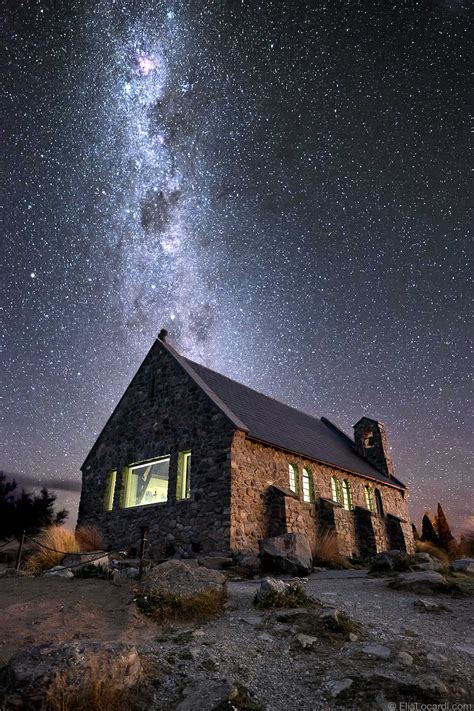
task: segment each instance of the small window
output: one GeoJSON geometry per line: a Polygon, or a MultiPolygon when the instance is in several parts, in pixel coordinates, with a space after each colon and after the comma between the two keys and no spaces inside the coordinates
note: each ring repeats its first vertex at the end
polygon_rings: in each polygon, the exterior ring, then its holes
{"type": "Polygon", "coordinates": [[[289,463],[289,489],[295,493],[298,493],[298,472],[297,468],[293,465],[289,463]]]}
{"type": "Polygon", "coordinates": [[[368,485],[366,485],[365,488],[365,498],[367,507],[371,512],[375,512],[375,508],[374,497],[372,488],[368,485]]]}
{"type": "Polygon", "coordinates": [[[103,511],[112,511],[113,507],[117,470],[111,470],[106,476],[103,503],[103,511]]]}
{"type": "Polygon", "coordinates": [[[124,508],[147,505],[167,501],[168,495],[169,471],[170,455],[144,463],[129,466],[124,469],[121,499],[121,506],[124,508]]]}
{"type": "Polygon", "coordinates": [[[353,506],[351,488],[350,482],[348,480],[344,480],[342,484],[342,491],[343,505],[346,510],[352,510],[353,506]]]}
{"type": "Polygon", "coordinates": [[[177,484],[176,497],[179,501],[190,497],[190,486],[191,464],[191,451],[184,452],[180,452],[178,456],[178,467],[177,484]]]}
{"type": "Polygon", "coordinates": [[[375,491],[375,496],[376,508],[378,515],[383,517],[384,515],[384,511],[381,493],[377,488],[375,491]]]}
{"type": "Polygon", "coordinates": [[[302,474],[303,502],[310,502],[314,501],[313,483],[312,476],[311,472],[307,469],[303,468],[302,474]]]}
{"type": "Polygon", "coordinates": [[[374,447],[374,439],[373,432],[369,429],[364,432],[362,439],[364,449],[369,449],[374,447]]]}
{"type": "Polygon", "coordinates": [[[332,476],[331,479],[331,492],[332,498],[335,502],[340,503],[341,501],[341,494],[340,483],[338,479],[334,476],[332,476]]]}

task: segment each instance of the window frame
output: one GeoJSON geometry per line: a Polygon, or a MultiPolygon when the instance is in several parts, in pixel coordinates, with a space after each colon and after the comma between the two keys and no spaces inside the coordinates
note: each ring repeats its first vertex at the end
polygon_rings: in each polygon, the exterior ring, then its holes
{"type": "Polygon", "coordinates": [[[135,508],[141,508],[145,506],[150,506],[167,503],[169,499],[170,470],[171,456],[170,454],[165,454],[145,460],[132,463],[128,465],[124,466],[122,473],[122,482],[120,498],[120,508],[124,509],[135,508]],[[148,465],[150,466],[168,460],[167,498],[163,500],[150,502],[150,503],[127,504],[127,500],[130,498],[132,479],[134,470],[148,465]]]}
{"type": "Polygon", "coordinates": [[[288,482],[290,491],[297,495],[299,494],[299,471],[297,466],[289,462],[288,469],[288,482]],[[292,482],[292,475],[293,473],[294,485],[293,489],[292,482]]]}
{"type": "Polygon", "coordinates": [[[103,497],[103,504],[102,508],[103,512],[109,512],[113,511],[114,500],[116,483],[117,475],[117,468],[109,470],[106,474],[105,479],[105,485],[103,497]]]}
{"type": "Polygon", "coordinates": [[[371,486],[367,484],[364,488],[365,501],[368,509],[371,513],[375,513],[376,509],[373,490],[371,486]]]}
{"type": "Polygon", "coordinates": [[[341,484],[338,478],[334,474],[331,477],[331,493],[332,501],[338,504],[341,504],[341,484]]]}
{"type": "Polygon", "coordinates": [[[381,493],[379,489],[380,488],[376,488],[374,493],[375,501],[375,506],[376,512],[380,517],[384,517],[385,515],[382,497],[381,493]]]}
{"type": "Polygon", "coordinates": [[[176,482],[176,501],[182,501],[189,500],[191,497],[190,485],[191,487],[191,464],[192,460],[191,455],[191,449],[179,451],[178,456],[177,481],[176,482]]]}
{"type": "Polygon", "coordinates": [[[342,483],[342,504],[344,509],[348,511],[352,511],[354,507],[353,504],[352,491],[350,482],[348,479],[344,479],[342,483]]]}
{"type": "Polygon", "coordinates": [[[303,503],[314,503],[314,493],[313,476],[311,470],[306,467],[302,467],[302,485],[303,503]],[[305,487],[305,479],[308,484],[308,493],[306,496],[305,487]],[[305,497],[308,496],[308,498],[305,497]]]}

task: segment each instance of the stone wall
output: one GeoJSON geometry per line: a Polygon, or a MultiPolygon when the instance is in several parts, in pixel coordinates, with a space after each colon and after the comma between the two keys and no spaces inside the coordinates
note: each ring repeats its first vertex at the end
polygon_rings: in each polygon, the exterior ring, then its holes
{"type": "Polygon", "coordinates": [[[230,453],[234,426],[183,370],[175,359],[160,342],[156,341],[83,465],[83,484],[77,524],[95,524],[103,531],[106,545],[111,549],[138,547],[140,539],[140,526],[149,526],[149,551],[156,558],[177,554],[186,555],[228,551],[230,544],[230,453]],[[170,454],[168,502],[120,509],[119,503],[123,469],[129,464],[170,454]],[[178,452],[191,449],[191,498],[176,501],[176,487],[178,452]],[[112,512],[103,512],[103,501],[106,473],[113,469],[118,470],[112,512]]]}
{"type": "Polygon", "coordinates": [[[257,551],[259,539],[282,532],[301,532],[306,534],[314,551],[322,531],[334,530],[337,536],[339,552],[344,555],[367,556],[394,546],[394,520],[402,521],[398,524],[399,547],[401,534],[404,547],[413,551],[413,540],[404,493],[398,489],[376,482],[294,455],[274,449],[270,446],[251,440],[242,432],[235,432],[232,448],[231,479],[232,499],[231,526],[231,548],[235,551],[257,551]],[[345,478],[350,482],[354,507],[354,511],[347,511],[339,504],[332,502],[331,475],[336,476],[341,483],[345,478]],[[364,488],[367,483],[380,490],[383,502],[385,517],[370,512],[366,506],[364,488]],[[315,503],[303,503],[301,477],[303,467],[307,468],[313,476],[315,503]],[[296,466],[299,474],[299,492],[297,496],[288,490],[288,467],[290,463],[296,466]]]}

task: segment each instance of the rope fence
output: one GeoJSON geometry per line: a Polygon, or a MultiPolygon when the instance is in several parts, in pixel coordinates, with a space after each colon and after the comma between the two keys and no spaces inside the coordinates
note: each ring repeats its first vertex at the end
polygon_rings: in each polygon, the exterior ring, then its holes
{"type": "Polygon", "coordinates": [[[5,543],[0,544],[0,549],[4,547],[5,547],[11,543],[16,540],[18,540],[18,539],[14,537],[8,541],[4,542],[5,543]]]}

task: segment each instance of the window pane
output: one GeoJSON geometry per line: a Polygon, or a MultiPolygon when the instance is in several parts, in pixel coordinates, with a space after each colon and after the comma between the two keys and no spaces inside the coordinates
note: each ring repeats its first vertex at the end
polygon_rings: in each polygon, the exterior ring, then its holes
{"type": "Polygon", "coordinates": [[[126,482],[125,503],[125,507],[139,506],[152,504],[167,501],[168,495],[169,471],[169,466],[170,458],[168,456],[158,460],[135,466],[129,468],[126,482]]]}
{"type": "Polygon", "coordinates": [[[302,479],[303,489],[303,500],[306,502],[311,502],[312,498],[311,493],[311,485],[310,474],[307,469],[303,469],[302,479]]]}
{"type": "Polygon", "coordinates": [[[332,499],[336,502],[340,503],[340,496],[339,481],[334,477],[331,478],[331,483],[332,499]]]}
{"type": "Polygon", "coordinates": [[[365,489],[365,494],[366,502],[367,506],[372,513],[374,510],[374,505],[373,494],[372,490],[370,486],[366,486],[365,489]]]}
{"type": "Polygon", "coordinates": [[[116,470],[111,470],[113,471],[107,473],[106,478],[104,494],[103,507],[104,511],[112,511],[113,507],[114,496],[116,480],[116,470]]]}
{"type": "Polygon", "coordinates": [[[191,452],[180,452],[178,458],[177,494],[176,497],[179,500],[185,499],[190,497],[190,486],[191,452]]]}
{"type": "Polygon", "coordinates": [[[342,485],[343,505],[346,510],[352,510],[352,499],[351,494],[350,483],[345,480],[342,485]]]}
{"type": "Polygon", "coordinates": [[[297,485],[296,468],[292,465],[290,463],[289,468],[289,486],[292,491],[295,492],[297,491],[297,485]]]}

